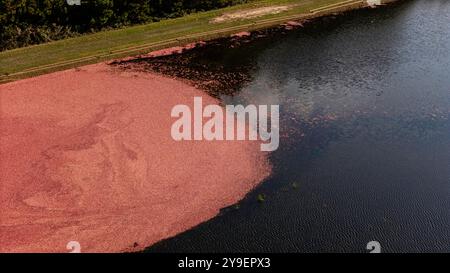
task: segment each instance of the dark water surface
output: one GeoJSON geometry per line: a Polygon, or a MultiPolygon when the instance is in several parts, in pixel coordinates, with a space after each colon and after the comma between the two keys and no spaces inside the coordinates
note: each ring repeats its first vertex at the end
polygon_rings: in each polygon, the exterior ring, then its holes
{"type": "Polygon", "coordinates": [[[367,252],[366,245],[371,240],[380,241],[383,252],[415,252],[419,251],[450,252],[450,0],[416,0],[386,8],[353,12],[332,20],[328,19],[310,24],[302,29],[274,34],[236,46],[217,44],[200,49],[185,57],[191,66],[202,67],[204,73],[213,72],[218,67],[227,73],[243,73],[248,76],[238,77],[240,84],[233,94],[216,92],[226,103],[263,104],[280,104],[281,110],[280,120],[281,134],[280,148],[270,156],[274,169],[273,176],[252,192],[239,205],[239,209],[227,209],[218,217],[180,235],[149,248],[149,252],[367,252]],[[266,194],[266,202],[257,203],[257,195],[266,194]]]}

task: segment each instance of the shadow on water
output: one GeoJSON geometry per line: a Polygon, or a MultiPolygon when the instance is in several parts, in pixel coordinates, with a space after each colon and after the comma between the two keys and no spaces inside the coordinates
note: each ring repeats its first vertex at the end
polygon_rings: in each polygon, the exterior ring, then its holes
{"type": "Polygon", "coordinates": [[[125,68],[151,70],[189,80],[226,103],[261,104],[279,104],[281,108],[280,122],[281,136],[280,148],[270,156],[275,172],[235,208],[227,208],[218,217],[173,238],[161,242],[146,250],[153,252],[365,252],[367,241],[378,240],[385,252],[450,251],[450,76],[450,2],[418,0],[374,10],[362,10],[335,17],[329,17],[305,24],[304,28],[288,31],[282,27],[254,33],[248,38],[218,40],[180,55],[139,60],[119,64],[125,68]],[[259,193],[266,195],[265,202],[256,202],[259,193]]]}

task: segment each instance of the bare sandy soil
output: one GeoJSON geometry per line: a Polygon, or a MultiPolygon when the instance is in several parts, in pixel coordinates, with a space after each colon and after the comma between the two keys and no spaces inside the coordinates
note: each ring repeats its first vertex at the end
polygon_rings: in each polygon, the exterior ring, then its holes
{"type": "Polygon", "coordinates": [[[215,23],[220,23],[228,21],[243,19],[249,19],[272,14],[277,14],[282,12],[287,11],[294,7],[294,5],[279,5],[281,6],[276,6],[264,7],[246,10],[227,13],[215,18],[210,22],[215,23]]]}
{"type": "Polygon", "coordinates": [[[193,105],[193,96],[202,96],[205,104],[217,104],[215,100],[199,90],[176,80],[148,73],[120,72],[103,63],[6,84],[0,86],[0,252],[68,252],[65,245],[70,241],[80,241],[82,252],[110,252],[139,250],[160,240],[177,234],[217,215],[220,209],[241,199],[270,173],[270,167],[257,142],[236,141],[226,142],[175,142],[169,133],[174,119],[170,117],[172,106],[179,104],[193,105]]]}

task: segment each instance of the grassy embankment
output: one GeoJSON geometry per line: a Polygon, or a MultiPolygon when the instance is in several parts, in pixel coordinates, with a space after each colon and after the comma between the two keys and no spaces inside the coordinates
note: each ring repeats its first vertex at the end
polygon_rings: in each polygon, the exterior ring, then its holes
{"type": "Polygon", "coordinates": [[[256,0],[250,3],[212,11],[196,13],[180,18],[164,20],[159,22],[109,31],[101,32],[44,44],[0,52],[0,83],[2,83],[87,64],[146,53],[159,49],[183,44],[195,41],[211,39],[242,31],[250,31],[276,25],[290,20],[314,17],[333,12],[342,9],[364,5],[363,1],[347,0],[256,0]],[[210,23],[212,19],[224,14],[237,11],[250,10],[255,8],[279,5],[294,5],[291,9],[277,14],[270,14],[256,18],[235,20],[218,23],[210,23]]]}

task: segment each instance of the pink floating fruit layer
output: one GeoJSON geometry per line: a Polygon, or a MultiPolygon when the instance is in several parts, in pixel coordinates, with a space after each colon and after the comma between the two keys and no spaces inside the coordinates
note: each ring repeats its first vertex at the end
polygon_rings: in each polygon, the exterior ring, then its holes
{"type": "Polygon", "coordinates": [[[205,93],[179,81],[148,73],[120,72],[103,63],[0,85],[0,252],[70,252],[66,248],[68,241],[79,241],[82,252],[119,252],[140,250],[160,240],[173,236],[217,215],[220,209],[236,202],[271,173],[266,154],[260,152],[260,143],[247,141],[191,141],[177,142],[172,139],[170,129],[175,120],[170,115],[172,107],[178,104],[193,105],[193,96],[202,96],[204,105],[219,103],[205,93]]]}

